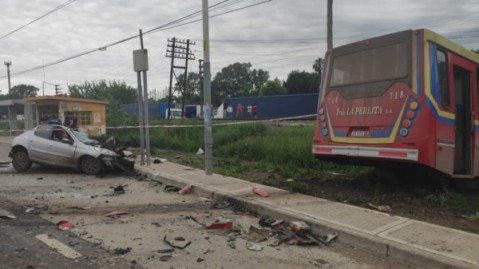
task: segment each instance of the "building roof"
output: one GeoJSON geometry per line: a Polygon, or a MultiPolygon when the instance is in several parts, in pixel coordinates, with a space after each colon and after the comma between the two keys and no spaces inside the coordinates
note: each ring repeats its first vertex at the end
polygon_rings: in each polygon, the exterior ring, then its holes
{"type": "Polygon", "coordinates": [[[12,99],[8,100],[0,100],[0,107],[11,106],[12,106],[16,104],[23,105],[25,102],[22,100],[15,99],[12,99]]]}
{"type": "Polygon", "coordinates": [[[109,102],[91,99],[77,98],[65,96],[37,96],[35,97],[30,97],[23,99],[24,101],[28,102],[32,102],[53,101],[59,101],[57,102],[63,101],[76,102],[87,103],[106,104],[109,102]]]}

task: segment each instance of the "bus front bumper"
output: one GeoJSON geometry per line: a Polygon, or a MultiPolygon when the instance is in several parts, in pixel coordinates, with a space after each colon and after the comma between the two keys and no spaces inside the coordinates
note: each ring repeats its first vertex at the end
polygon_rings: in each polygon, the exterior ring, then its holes
{"type": "Polygon", "coordinates": [[[319,156],[323,155],[330,156],[347,156],[356,157],[375,158],[392,159],[414,161],[418,161],[418,149],[387,148],[381,147],[370,147],[354,145],[343,146],[323,145],[313,145],[312,153],[319,156]]]}

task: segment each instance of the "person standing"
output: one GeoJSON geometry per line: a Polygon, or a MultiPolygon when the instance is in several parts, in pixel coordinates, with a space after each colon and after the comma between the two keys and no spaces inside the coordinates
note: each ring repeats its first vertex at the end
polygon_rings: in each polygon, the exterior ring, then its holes
{"type": "Polygon", "coordinates": [[[254,103],[251,109],[251,112],[252,118],[257,118],[258,108],[256,103],[254,103]]]}
{"type": "Polygon", "coordinates": [[[244,110],[244,106],[240,103],[239,102],[236,108],[236,117],[238,118],[242,118],[244,110]]]}

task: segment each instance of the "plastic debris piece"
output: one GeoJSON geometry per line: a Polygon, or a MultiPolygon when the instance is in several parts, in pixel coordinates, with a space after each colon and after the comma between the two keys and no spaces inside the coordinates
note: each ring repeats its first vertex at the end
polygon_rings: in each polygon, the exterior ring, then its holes
{"type": "Polygon", "coordinates": [[[163,239],[164,242],[167,243],[170,247],[178,249],[184,249],[189,246],[192,242],[191,241],[187,242],[184,246],[178,246],[173,244],[169,241],[167,240],[167,236],[165,235],[163,239]]]}
{"type": "Polygon", "coordinates": [[[289,223],[289,225],[293,231],[297,232],[298,231],[303,231],[308,230],[311,228],[305,222],[301,221],[293,221],[289,223]]]}
{"type": "Polygon", "coordinates": [[[318,238],[320,242],[326,245],[327,245],[332,242],[332,241],[338,237],[338,234],[336,233],[331,233],[326,235],[325,235],[318,238]]]}
{"type": "Polygon", "coordinates": [[[274,222],[276,222],[276,220],[268,216],[262,216],[259,221],[259,225],[263,227],[271,227],[274,222]]]}
{"type": "Polygon", "coordinates": [[[16,219],[15,215],[14,215],[8,211],[3,209],[0,209],[0,218],[11,219],[16,219]]]}
{"type": "Polygon", "coordinates": [[[254,193],[260,196],[264,197],[268,197],[270,195],[265,191],[256,186],[254,186],[252,190],[253,192],[254,193]]]}
{"type": "Polygon", "coordinates": [[[170,253],[174,252],[174,248],[169,248],[167,249],[162,249],[156,251],[159,253],[170,253]]]}
{"type": "Polygon", "coordinates": [[[228,241],[227,243],[230,248],[235,249],[236,249],[236,246],[235,241],[228,241]]]}
{"type": "Polygon", "coordinates": [[[31,213],[35,211],[35,208],[27,208],[25,211],[25,213],[31,213]]]}
{"type": "Polygon", "coordinates": [[[69,230],[75,227],[74,224],[73,224],[68,221],[64,220],[60,220],[57,224],[58,229],[62,231],[69,230]]]}
{"type": "Polygon", "coordinates": [[[201,148],[199,148],[196,154],[200,155],[203,154],[204,154],[204,150],[201,148]]]}
{"type": "Polygon", "coordinates": [[[38,177],[37,180],[43,180],[43,177],[38,177]]]}
{"type": "Polygon", "coordinates": [[[120,185],[115,188],[114,189],[114,194],[118,195],[125,194],[125,190],[122,185],[120,185]]]}
{"type": "Polygon", "coordinates": [[[186,185],[178,191],[178,194],[183,195],[191,191],[192,187],[192,185],[190,184],[188,184],[186,185]]]}
{"type": "Polygon", "coordinates": [[[205,197],[199,197],[198,199],[200,202],[209,203],[209,202],[213,202],[213,200],[205,197]]]}
{"type": "Polygon", "coordinates": [[[198,258],[197,261],[199,263],[204,261],[204,259],[202,258],[198,258]]]}
{"type": "Polygon", "coordinates": [[[164,255],[159,258],[161,262],[162,261],[165,262],[170,260],[172,257],[172,255],[164,255]]]}
{"type": "Polygon", "coordinates": [[[233,228],[233,224],[232,220],[228,219],[217,219],[216,221],[212,223],[207,226],[206,225],[206,229],[231,229],[233,228]]]}
{"type": "Polygon", "coordinates": [[[248,250],[255,251],[261,251],[265,248],[262,246],[257,244],[247,243],[247,245],[246,245],[248,250]]]}
{"type": "Polygon", "coordinates": [[[113,211],[105,215],[107,217],[111,217],[123,215],[129,214],[128,212],[124,211],[113,211]]]}
{"type": "Polygon", "coordinates": [[[167,162],[167,159],[163,158],[155,158],[153,161],[154,164],[158,164],[167,162]]]}
{"type": "Polygon", "coordinates": [[[128,248],[115,248],[114,250],[114,254],[118,255],[122,255],[126,254],[130,252],[132,248],[130,247],[126,247],[128,248]]]}
{"type": "Polygon", "coordinates": [[[261,229],[250,225],[249,230],[245,235],[244,238],[245,240],[257,243],[265,241],[268,239],[270,232],[270,231],[266,229],[261,229]]]}
{"type": "Polygon", "coordinates": [[[164,188],[164,191],[167,192],[177,192],[181,190],[181,188],[174,186],[170,185],[166,185],[164,188]]]}
{"type": "Polygon", "coordinates": [[[391,206],[385,205],[381,205],[377,206],[371,203],[368,203],[368,207],[369,206],[374,209],[384,212],[390,212],[392,211],[390,207],[391,206]]]}

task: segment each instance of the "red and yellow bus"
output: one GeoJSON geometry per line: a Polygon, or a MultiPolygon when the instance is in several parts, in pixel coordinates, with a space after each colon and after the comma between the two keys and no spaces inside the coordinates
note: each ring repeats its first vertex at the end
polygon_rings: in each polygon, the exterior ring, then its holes
{"type": "Polygon", "coordinates": [[[465,48],[429,30],[420,29],[400,32],[382,36],[338,47],[327,53],[322,83],[320,90],[316,124],[312,150],[314,155],[322,159],[337,162],[362,164],[387,167],[399,164],[416,164],[420,167],[428,167],[454,177],[465,178],[479,177],[479,54],[465,48]]]}

